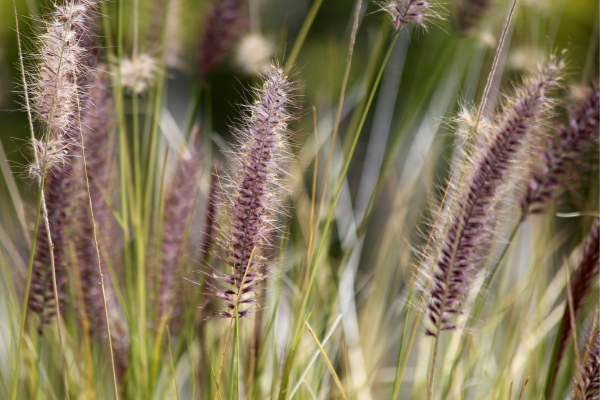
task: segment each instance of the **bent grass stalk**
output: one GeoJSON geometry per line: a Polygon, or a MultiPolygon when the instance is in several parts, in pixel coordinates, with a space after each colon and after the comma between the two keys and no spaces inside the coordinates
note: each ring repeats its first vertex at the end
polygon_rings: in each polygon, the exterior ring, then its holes
{"type": "Polygon", "coordinates": [[[343,386],[340,381],[338,376],[327,355],[316,335],[312,329],[308,321],[305,321],[305,325],[311,334],[319,349],[334,379],[337,386],[340,391],[341,395],[344,400],[348,400],[344,390],[343,386]]]}

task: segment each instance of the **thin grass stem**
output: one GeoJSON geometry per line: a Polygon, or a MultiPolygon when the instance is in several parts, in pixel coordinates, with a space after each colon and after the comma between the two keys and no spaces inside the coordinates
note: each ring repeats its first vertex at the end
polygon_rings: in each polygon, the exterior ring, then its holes
{"type": "Polygon", "coordinates": [[[52,279],[55,305],[56,309],[56,322],[58,334],[58,338],[63,372],[63,381],[65,388],[65,396],[67,400],[69,400],[69,388],[68,375],[64,352],[64,347],[61,323],[60,322],[61,317],[56,276],[56,269],[54,257],[54,245],[52,241],[47,209],[44,196],[43,185],[42,187],[41,193],[42,195],[42,208],[48,243],[50,260],[52,273],[52,279]]]}
{"type": "Polygon", "coordinates": [[[75,282],[77,297],[81,311],[81,325],[83,333],[83,337],[85,352],[85,359],[87,370],[88,385],[93,394],[93,377],[94,371],[92,359],[89,326],[89,319],[85,307],[84,297],[76,251],[74,241],[69,241],[69,249],[71,254],[73,269],[73,274],[75,278],[75,282]]]}
{"type": "Polygon", "coordinates": [[[78,92],[76,90],[76,100],[78,115],[78,127],[80,139],[84,175],[88,200],[88,205],[89,215],[92,225],[94,244],[97,264],[96,264],[99,277],[103,304],[105,325],[110,356],[112,379],[112,386],[114,399],[118,400],[118,385],[115,366],[110,327],[103,275],[101,265],[101,258],[98,241],[97,232],[92,203],[85,153],[85,147],[82,128],[81,115],[81,111],[78,92]]]}
{"type": "MultiPolygon", "coordinates": [[[[477,115],[473,130],[474,134],[476,133],[479,127],[479,123],[480,121],[486,106],[491,86],[498,64],[500,57],[512,18],[517,4],[517,0],[513,0],[503,31],[500,38],[500,41],[497,47],[490,72],[488,76],[477,115]]],[[[472,139],[475,138],[473,134],[472,139]]]]}
{"type": "Polygon", "coordinates": [[[171,367],[172,371],[174,388],[176,396],[176,399],[179,400],[178,386],[177,383],[175,367],[173,356],[172,348],[170,331],[168,326],[166,326],[169,349],[171,367]]]}
{"type": "Polygon", "coordinates": [[[336,116],[331,141],[330,149],[324,174],[324,178],[321,190],[316,220],[318,222],[319,221],[325,197],[329,173],[339,127],[346,91],[347,84],[351,67],[352,58],[359,18],[362,1],[360,0],[357,3],[353,28],[351,35],[344,77],[342,83],[336,116]]]}
{"type": "Polygon", "coordinates": [[[161,289],[160,287],[162,267],[161,259],[161,255],[163,236],[164,205],[164,195],[166,186],[165,181],[168,158],[169,156],[171,147],[168,145],[164,156],[160,182],[159,202],[157,235],[156,244],[156,254],[155,261],[156,265],[155,288],[155,320],[158,324],[160,317],[160,297],[161,289]]]}
{"type": "MultiPolygon", "coordinates": [[[[21,319],[21,323],[15,365],[15,369],[12,375],[14,382],[11,381],[11,400],[16,400],[17,396],[19,370],[21,353],[27,315],[29,295],[31,283],[34,256],[37,240],[41,207],[43,186],[45,182],[44,174],[42,174],[38,195],[37,208],[34,229],[29,257],[28,267],[28,271],[25,289],[21,319]]],[[[35,140],[35,134],[28,93],[28,87],[25,73],[18,20],[18,14],[16,4],[16,0],[13,0],[13,4],[16,26],[16,31],[22,82],[28,119],[32,142],[35,140]]],[[[34,154],[36,165],[39,162],[37,152],[34,150],[34,154]]]]}
{"type": "Polygon", "coordinates": [[[335,370],[332,365],[326,353],[316,335],[312,329],[308,321],[305,321],[305,325],[311,334],[319,349],[331,373],[340,392],[343,399],[348,400],[344,389],[335,370]]]}
{"type": "Polygon", "coordinates": [[[310,9],[305,19],[298,35],[295,41],[289,57],[285,65],[286,69],[290,67],[294,64],[312,24],[320,7],[324,0],[315,0],[310,9]]]}
{"type": "MultiPolygon", "coordinates": [[[[571,331],[573,339],[574,348],[574,352],[576,365],[582,365],[581,358],[579,352],[579,344],[577,338],[577,334],[575,313],[573,305],[573,296],[571,288],[569,269],[567,260],[565,258],[564,264],[568,267],[564,268],[565,273],[565,277],[567,297],[567,304],[571,325],[571,331]]],[[[577,379],[581,382],[583,378],[581,369],[579,369],[577,379]]]]}

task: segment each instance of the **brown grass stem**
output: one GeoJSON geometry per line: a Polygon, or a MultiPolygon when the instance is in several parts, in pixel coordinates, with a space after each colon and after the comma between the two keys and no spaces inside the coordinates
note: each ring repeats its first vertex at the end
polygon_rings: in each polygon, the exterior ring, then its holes
{"type": "Polygon", "coordinates": [[[338,376],[326,353],[316,335],[308,322],[309,321],[305,321],[305,325],[311,334],[325,360],[328,367],[331,373],[340,392],[343,399],[348,400],[344,390],[343,386],[340,381],[338,376]]]}
{"type": "Polygon", "coordinates": [[[520,392],[520,394],[518,400],[522,400],[521,399],[524,393],[526,387],[530,378],[531,377],[527,377],[526,381],[524,383],[520,392]]]}
{"type": "Polygon", "coordinates": [[[517,0],[513,0],[510,11],[508,16],[495,54],[490,72],[488,76],[478,111],[476,120],[474,126],[474,133],[476,133],[478,129],[480,121],[486,106],[491,86],[500,57],[508,31],[514,12],[516,8],[517,0]]]}

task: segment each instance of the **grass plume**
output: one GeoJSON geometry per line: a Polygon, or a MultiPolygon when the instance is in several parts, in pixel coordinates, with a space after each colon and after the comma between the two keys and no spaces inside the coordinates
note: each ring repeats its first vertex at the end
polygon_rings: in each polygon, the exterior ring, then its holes
{"type": "Polygon", "coordinates": [[[272,236],[278,231],[278,219],[280,211],[281,197],[284,193],[283,180],[285,173],[286,152],[288,147],[288,124],[292,118],[291,109],[293,102],[291,82],[278,65],[274,65],[269,73],[263,77],[263,87],[255,90],[256,103],[246,105],[246,112],[242,124],[236,131],[239,144],[233,158],[236,164],[233,170],[238,171],[232,182],[230,189],[224,196],[221,212],[222,222],[218,256],[231,270],[225,273],[213,272],[212,294],[217,298],[224,301],[227,309],[219,315],[230,318],[235,307],[235,301],[243,276],[245,283],[241,293],[240,305],[248,308],[238,310],[239,318],[248,315],[251,311],[251,306],[258,301],[254,295],[259,283],[264,277],[267,265],[267,252],[271,245],[272,236]]]}

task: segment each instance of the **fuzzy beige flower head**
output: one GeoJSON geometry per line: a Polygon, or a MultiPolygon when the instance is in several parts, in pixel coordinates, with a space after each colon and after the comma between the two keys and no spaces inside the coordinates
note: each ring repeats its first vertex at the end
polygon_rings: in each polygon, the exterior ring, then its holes
{"type": "Polygon", "coordinates": [[[245,73],[250,74],[256,73],[263,74],[269,71],[271,57],[274,55],[275,47],[271,40],[268,39],[259,33],[249,33],[241,39],[236,52],[236,63],[245,73]]]}
{"type": "Polygon", "coordinates": [[[36,154],[34,162],[29,165],[29,176],[36,181],[40,181],[42,177],[50,173],[54,173],[62,171],[65,166],[69,164],[69,150],[73,143],[72,141],[65,138],[64,135],[54,135],[47,141],[42,141],[34,140],[33,146],[33,150],[36,154]]]}
{"type": "Polygon", "coordinates": [[[145,92],[155,81],[158,69],[156,60],[148,54],[143,54],[129,59],[124,59],[121,63],[121,83],[125,89],[133,93],[138,94],[145,92]]]}

